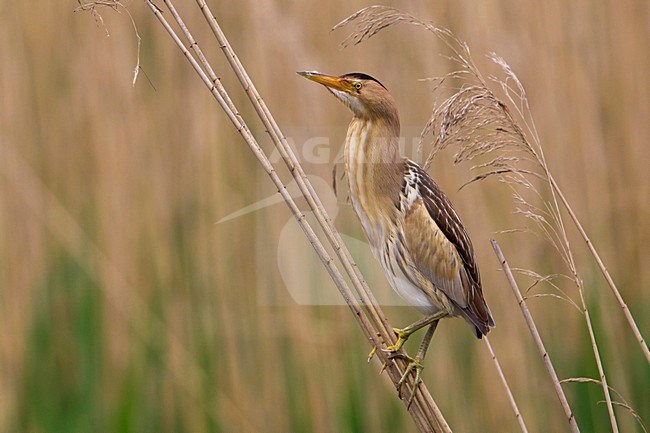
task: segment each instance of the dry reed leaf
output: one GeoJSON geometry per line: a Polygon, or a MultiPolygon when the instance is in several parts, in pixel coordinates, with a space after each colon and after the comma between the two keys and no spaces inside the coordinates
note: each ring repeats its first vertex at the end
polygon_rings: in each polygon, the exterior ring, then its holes
{"type": "MultiPolygon", "coordinates": [[[[622,407],[628,410],[629,412],[635,419],[639,424],[645,433],[649,433],[648,432],[642,419],[638,414],[615,388],[608,386],[609,389],[620,398],[621,401],[612,401],[612,404],[622,407]]],[[[560,383],[592,383],[597,385],[602,386],[602,382],[596,379],[584,377],[578,377],[574,378],[569,378],[561,380],[560,383]]],[[[600,401],[597,403],[604,403],[604,401],[600,401]]]]}
{"type": "MultiPolygon", "coordinates": [[[[111,0],[91,1],[77,0],[79,6],[73,10],[76,12],[89,12],[94,18],[97,24],[102,26],[105,32],[107,37],[110,37],[110,33],[107,26],[105,24],[102,16],[98,9],[102,8],[102,7],[111,9],[119,14],[121,9],[123,9],[129,17],[137,40],[136,64],[133,73],[132,86],[135,86],[139,73],[141,69],[140,62],[141,38],[134,20],[132,16],[124,4],[119,0],[111,0]]],[[[148,80],[151,85],[153,86],[150,80],[148,80]]]]}
{"type": "Polygon", "coordinates": [[[103,7],[112,9],[114,11],[119,13],[119,7],[122,6],[119,0],[92,1],[88,2],[83,0],[77,0],[79,6],[73,10],[76,12],[89,12],[93,17],[97,25],[103,28],[107,37],[110,37],[110,33],[107,26],[105,24],[102,16],[98,9],[103,7]]]}

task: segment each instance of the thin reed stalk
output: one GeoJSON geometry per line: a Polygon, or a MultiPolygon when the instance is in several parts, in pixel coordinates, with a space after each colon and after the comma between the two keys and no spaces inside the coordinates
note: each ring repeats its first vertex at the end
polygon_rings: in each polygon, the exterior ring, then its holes
{"type": "Polygon", "coordinates": [[[610,288],[623,312],[628,323],[633,332],[638,343],[648,363],[650,364],[650,350],[642,335],[634,318],[622,296],[595,247],[572,208],[553,177],[549,173],[549,180],[555,192],[560,199],[583,239],[587,245],[589,250],[597,264],[607,283],[610,288]]]}
{"type": "Polygon", "coordinates": [[[484,341],[489,352],[492,360],[498,373],[500,379],[503,385],[509,400],[511,406],[515,414],[518,423],[522,432],[527,433],[528,431],[524,419],[520,412],[517,404],[513,394],[508,384],[507,380],[496,355],[489,340],[488,336],[484,336],[484,341]]]}
{"type": "Polygon", "coordinates": [[[497,242],[492,239],[490,241],[508,282],[519,305],[525,320],[527,326],[531,334],[553,384],[557,396],[561,404],[570,426],[572,432],[576,433],[580,431],[559,379],[544,345],[536,325],[518,286],[515,280],[509,265],[506,260],[497,242]]]}
{"type": "MultiPolygon", "coordinates": [[[[206,85],[257,158],[285,201],[354,315],[367,338],[379,349],[385,341],[393,341],[394,337],[386,320],[368,287],[365,283],[351,257],[300,166],[270,113],[220,29],[216,20],[203,1],[198,3],[241,83],[290,171],[294,177],[332,245],[362,300],[366,309],[361,308],[334,261],[287,191],[284,185],[223,87],[174,7],[171,1],[165,0],[165,4],[188,40],[199,61],[190,53],[157,6],[148,0],[147,4],[206,85]]],[[[420,385],[415,400],[409,411],[420,431],[451,431],[443,416],[425,387],[420,385]]],[[[380,360],[388,365],[388,374],[397,389],[405,363],[392,363],[382,351],[377,351],[380,360]]],[[[412,378],[408,383],[413,388],[412,378]]]]}
{"type": "MultiPolygon", "coordinates": [[[[560,254],[571,274],[581,300],[581,308],[588,332],[591,345],[599,375],[613,433],[618,433],[618,426],[600,352],[598,346],[585,296],[585,291],[583,281],[578,272],[558,201],[557,185],[554,181],[544,155],[544,151],[529,110],[527,97],[523,86],[516,75],[505,61],[493,53],[491,57],[494,62],[501,67],[507,78],[515,84],[512,88],[509,82],[493,78],[500,86],[532,137],[532,145],[524,133],[520,132],[523,148],[534,156],[533,163],[537,164],[541,170],[541,179],[547,183],[551,192],[551,201],[545,203],[546,211],[537,212],[532,205],[522,198],[520,202],[525,208],[529,209],[529,214],[550,242],[556,245],[560,254]],[[544,213],[550,217],[550,221],[544,221],[544,213]]],[[[503,110],[512,124],[515,124],[514,120],[506,109],[503,110]]],[[[530,185],[526,179],[519,179],[525,185],[530,185]]],[[[568,202],[564,199],[564,204],[568,206],[568,202]]]]}

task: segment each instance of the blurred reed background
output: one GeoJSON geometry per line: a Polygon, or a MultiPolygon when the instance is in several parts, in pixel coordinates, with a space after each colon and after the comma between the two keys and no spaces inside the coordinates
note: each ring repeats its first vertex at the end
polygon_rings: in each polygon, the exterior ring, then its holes
{"type": "MultiPolygon", "coordinates": [[[[87,14],[73,14],[77,2],[1,2],[0,7],[0,431],[23,432],[158,432],[415,431],[380,367],[366,364],[369,347],[345,306],[303,306],[295,303],[283,279],[314,294],[336,292],[281,203],[215,225],[223,217],[275,193],[269,181],[201,83],[142,2],[128,4],[142,39],[141,63],[144,73],[132,88],[131,76],[136,57],[136,39],[128,16],[105,10],[102,17],[110,35],[87,14]]],[[[388,4],[445,27],[468,42],[481,70],[493,68],[483,54],[493,50],[505,57],[524,83],[550,167],[601,253],[646,338],[650,335],[650,204],[650,88],[647,71],[650,66],[650,5],[644,0],[521,3],[510,0],[394,2],[388,4]]],[[[408,144],[431,114],[430,84],[416,79],[442,75],[454,67],[441,55],[446,49],[427,32],[406,26],[391,28],[360,46],[341,50],[338,45],[346,31],[328,32],[332,26],[367,3],[246,1],[212,4],[212,9],[281,126],[300,151],[311,136],[328,136],[330,154],[317,160],[306,155],[306,171],[327,181],[351,115],[330,96],[294,74],[295,70],[316,69],[332,74],[362,70],[380,79],[397,99],[408,144]]],[[[498,325],[490,336],[530,431],[566,431],[567,425],[516,304],[498,268],[488,240],[497,231],[521,226],[507,190],[493,180],[457,190],[471,176],[466,166],[454,167],[448,152],[436,159],[431,172],[450,196],[475,242],[487,299],[498,325]]],[[[424,371],[425,380],[454,431],[490,432],[517,431],[517,426],[486,350],[460,320],[444,322],[436,334],[424,371]]],[[[577,236],[572,243],[581,269],[609,383],[650,423],[650,370],[610,292],[577,236]]],[[[543,297],[529,303],[560,377],[598,376],[582,317],[566,303],[543,297]]],[[[496,235],[512,266],[532,268],[541,273],[564,272],[559,257],[540,238],[520,235],[496,235]]],[[[566,384],[565,388],[583,432],[610,431],[600,387],[590,384],[566,384]]],[[[202,48],[221,66],[219,73],[228,89],[238,88],[193,1],[178,3],[202,48]]],[[[363,238],[351,207],[330,200],[341,231],[352,238],[363,238]]],[[[354,247],[353,252],[378,292],[388,287],[367,249],[354,247]]],[[[412,308],[392,307],[386,311],[394,326],[408,324],[419,316],[412,308]]],[[[621,431],[643,431],[625,409],[616,409],[621,431]]],[[[242,92],[232,89],[233,98],[247,120],[254,118],[242,92]]],[[[268,144],[262,128],[254,123],[254,132],[268,144]]]]}

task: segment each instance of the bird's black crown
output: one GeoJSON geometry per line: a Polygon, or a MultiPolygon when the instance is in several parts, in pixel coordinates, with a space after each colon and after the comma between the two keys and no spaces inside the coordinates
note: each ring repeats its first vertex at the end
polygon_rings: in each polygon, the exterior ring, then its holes
{"type": "Polygon", "coordinates": [[[367,74],[358,72],[354,72],[350,73],[347,73],[340,76],[339,78],[350,78],[373,81],[377,83],[385,89],[387,88],[383,85],[383,84],[373,77],[367,74]]]}

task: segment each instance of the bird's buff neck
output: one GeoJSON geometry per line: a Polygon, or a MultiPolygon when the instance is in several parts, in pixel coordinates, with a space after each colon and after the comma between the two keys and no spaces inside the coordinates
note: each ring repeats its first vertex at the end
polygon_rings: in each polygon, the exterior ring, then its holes
{"type": "Polygon", "coordinates": [[[350,123],[346,139],[346,143],[345,156],[347,165],[352,161],[358,164],[364,163],[375,164],[379,164],[394,163],[402,159],[399,153],[399,125],[380,118],[366,118],[354,117],[350,123]]]}
{"type": "Polygon", "coordinates": [[[383,228],[390,224],[389,220],[395,212],[396,206],[403,181],[404,171],[404,158],[399,155],[399,124],[395,122],[389,122],[381,118],[364,118],[354,117],[349,126],[345,144],[345,155],[346,171],[352,204],[362,223],[371,244],[379,245],[383,236],[383,228]]]}

